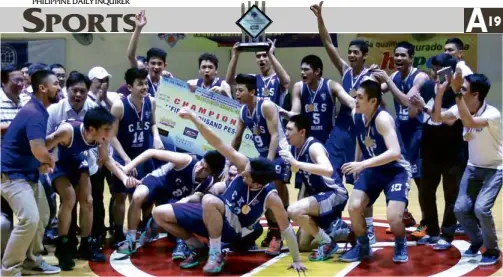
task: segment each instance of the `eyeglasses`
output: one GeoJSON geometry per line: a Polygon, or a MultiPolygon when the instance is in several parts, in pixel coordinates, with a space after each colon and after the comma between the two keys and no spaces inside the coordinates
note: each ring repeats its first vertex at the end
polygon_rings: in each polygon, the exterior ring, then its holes
{"type": "Polygon", "coordinates": [[[25,79],[23,78],[12,78],[14,79],[10,79],[10,81],[16,84],[23,83],[24,83],[25,79]]]}

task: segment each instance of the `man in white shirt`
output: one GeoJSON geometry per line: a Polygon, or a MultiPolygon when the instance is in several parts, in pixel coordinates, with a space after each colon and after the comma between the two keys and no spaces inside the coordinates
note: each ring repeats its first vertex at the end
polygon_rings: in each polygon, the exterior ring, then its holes
{"type": "Polygon", "coordinates": [[[460,118],[464,126],[464,140],[468,141],[469,155],[468,163],[461,181],[459,193],[455,206],[455,212],[457,217],[471,241],[471,246],[462,256],[476,257],[482,245],[486,248],[478,265],[493,265],[500,259],[501,255],[497,240],[497,235],[491,210],[502,186],[503,176],[503,144],[501,136],[501,113],[494,107],[487,104],[485,100],[491,85],[487,77],[482,74],[470,74],[463,78],[457,73],[451,82],[451,86],[456,96],[456,105],[447,111],[440,112],[443,93],[448,85],[447,81],[438,87],[434,111],[432,115],[433,120],[439,122],[460,118]]]}
{"type": "Polygon", "coordinates": [[[24,77],[22,71],[11,65],[9,65],[2,68],[1,76],[0,99],[0,117],[1,135],[2,137],[7,130],[10,123],[24,104],[30,100],[30,97],[22,93],[24,84],[24,77]]]}

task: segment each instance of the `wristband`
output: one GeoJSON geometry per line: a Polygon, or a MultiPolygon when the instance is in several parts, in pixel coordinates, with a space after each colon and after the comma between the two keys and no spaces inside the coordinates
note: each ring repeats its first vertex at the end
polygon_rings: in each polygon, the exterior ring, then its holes
{"type": "Polygon", "coordinates": [[[297,241],[295,234],[291,225],[289,225],[285,230],[281,231],[282,238],[286,241],[294,262],[299,262],[301,261],[300,257],[300,253],[297,241]]]}

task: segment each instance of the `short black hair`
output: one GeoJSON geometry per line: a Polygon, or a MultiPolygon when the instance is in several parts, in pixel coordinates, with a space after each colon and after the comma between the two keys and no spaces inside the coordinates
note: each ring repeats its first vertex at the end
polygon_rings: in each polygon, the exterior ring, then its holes
{"type": "Polygon", "coordinates": [[[30,62],[26,62],[28,63],[23,64],[21,68],[22,69],[23,68],[27,68],[27,69],[33,64],[30,62]]]}
{"type": "Polygon", "coordinates": [[[474,73],[474,74],[467,75],[464,79],[469,82],[470,86],[470,92],[478,92],[478,98],[482,103],[485,99],[490,89],[491,85],[491,83],[487,77],[483,74],[474,73]]]}
{"type": "Polygon", "coordinates": [[[289,122],[293,122],[298,130],[298,131],[305,130],[305,134],[306,138],[310,136],[311,123],[309,119],[306,115],[302,114],[297,114],[290,117],[289,122]]]}
{"type": "Polygon", "coordinates": [[[148,62],[153,58],[157,58],[161,59],[165,64],[166,60],[167,54],[163,49],[157,48],[153,47],[155,48],[150,48],[147,52],[147,62],[148,62]]]}
{"type": "Polygon", "coordinates": [[[86,75],[81,73],[77,71],[71,71],[66,81],[66,87],[68,88],[75,85],[80,83],[84,83],[85,84],[88,91],[91,85],[91,81],[86,75]]]}
{"type": "Polygon", "coordinates": [[[456,58],[450,55],[445,53],[441,53],[432,57],[431,62],[432,65],[436,66],[447,67],[451,67],[453,70],[454,71],[456,70],[457,60],[456,58]]]}
{"type": "Polygon", "coordinates": [[[136,67],[132,67],[125,72],[125,80],[127,84],[132,86],[133,85],[135,80],[138,79],[146,79],[148,75],[148,71],[145,69],[140,69],[136,67]]]}
{"type": "Polygon", "coordinates": [[[382,95],[381,87],[379,83],[373,80],[369,79],[368,79],[360,83],[360,88],[364,90],[367,97],[369,101],[374,98],[378,99],[377,100],[377,104],[379,105],[381,103],[382,95]]]}
{"type": "Polygon", "coordinates": [[[367,54],[369,50],[368,47],[368,45],[364,40],[358,39],[351,41],[348,48],[353,45],[358,47],[362,53],[363,54],[367,54]]]}
{"type": "Polygon", "coordinates": [[[57,68],[61,68],[66,71],[66,69],[63,65],[56,63],[54,64],[53,64],[50,66],[50,70],[57,69],[57,68]]]}
{"type": "Polygon", "coordinates": [[[273,181],[277,179],[276,175],[276,171],[273,162],[266,158],[260,157],[250,159],[250,166],[251,168],[250,175],[254,183],[257,183],[264,186],[273,181]]]}
{"type": "Polygon", "coordinates": [[[454,44],[458,50],[463,50],[464,48],[464,44],[462,40],[460,38],[454,37],[455,38],[450,38],[446,40],[445,44],[454,44]]]}
{"type": "Polygon", "coordinates": [[[20,68],[10,64],[7,64],[1,68],[1,83],[4,84],[8,83],[10,79],[9,77],[10,73],[21,70],[20,69],[20,68]]]}
{"type": "Polygon", "coordinates": [[[41,63],[32,63],[28,68],[28,75],[31,76],[37,71],[40,70],[50,70],[49,66],[47,64],[41,63]]]}
{"type": "Polygon", "coordinates": [[[209,150],[211,151],[207,151],[204,155],[203,158],[207,164],[210,170],[213,175],[220,175],[224,169],[226,160],[225,157],[215,150],[209,150]]]}
{"type": "Polygon", "coordinates": [[[33,73],[33,75],[31,75],[31,85],[34,93],[38,91],[38,87],[45,82],[48,77],[55,74],[51,71],[46,69],[41,69],[43,70],[38,70],[33,73]]]}
{"type": "Polygon", "coordinates": [[[249,91],[254,90],[256,91],[257,87],[257,78],[255,75],[247,74],[238,74],[235,79],[236,83],[237,84],[241,84],[246,86],[246,87],[249,91]]]}
{"type": "Polygon", "coordinates": [[[214,64],[216,69],[218,69],[218,65],[219,61],[215,54],[208,53],[204,53],[200,55],[198,59],[198,64],[199,68],[202,62],[203,61],[209,61],[214,64]]]}
{"type": "Polygon", "coordinates": [[[411,57],[415,55],[415,46],[411,43],[407,41],[400,41],[402,42],[398,42],[394,49],[394,52],[396,52],[396,49],[399,48],[405,48],[407,51],[409,57],[411,57]]]}
{"type": "Polygon", "coordinates": [[[84,127],[87,131],[90,127],[97,129],[105,125],[111,125],[115,122],[115,117],[106,108],[102,106],[95,106],[87,111],[84,117],[83,124],[84,122],[84,127]]]}
{"type": "Polygon", "coordinates": [[[320,71],[320,78],[323,74],[323,63],[321,59],[321,58],[316,55],[306,55],[301,61],[301,66],[304,62],[305,63],[310,66],[313,70],[314,71],[317,69],[321,70],[320,71]]]}

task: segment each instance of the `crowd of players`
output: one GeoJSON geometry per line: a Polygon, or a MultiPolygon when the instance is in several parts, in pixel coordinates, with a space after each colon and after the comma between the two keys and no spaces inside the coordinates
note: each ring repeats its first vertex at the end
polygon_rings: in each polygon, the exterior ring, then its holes
{"type": "Polygon", "coordinates": [[[500,111],[485,102],[491,84],[484,74],[473,73],[463,60],[463,42],[457,37],[446,41],[445,52],[431,57],[431,70],[426,72],[413,67],[415,48],[410,42],[399,42],[394,49],[395,72],[389,76],[375,65],[366,66],[368,47],[364,41],[354,40],[349,44],[347,63],[332,43],[323,21],[322,3],[310,7],[317,19],[320,37],[330,58],[342,77],[340,82],[323,77],[323,62],[318,56],[308,55],[300,61],[301,81],[291,85],[291,78],[275,56],[274,40],[269,51],[256,53],[259,74],[235,74],[240,52],[235,44],[225,78],[216,77],[219,64],[215,55],[206,53],[199,57],[200,78],[188,81],[191,88],[202,87],[239,101],[242,106],[234,138],[231,142],[221,140],[191,109],[181,108],[178,116],[193,123],[201,135],[214,149],[200,157],[175,147],[173,139],[157,129],[155,96],[161,78],[174,76],[166,70],[166,51],[151,47],[145,58],[136,56],[136,47],[142,29],[147,22],[143,11],[136,16],[136,27],[128,48],[129,69],[125,72],[125,84],[114,93],[107,92],[111,76],[103,67],[94,67],[87,75],[74,71],[68,73],[62,65],[31,64],[23,68],[2,67],[1,119],[2,141],[1,165],[2,189],[2,275],[51,274],[73,269],[75,258],[98,262],[106,260],[102,250],[106,234],[103,198],[106,179],[112,196],[109,211],[113,245],[119,255],[132,255],[140,245],[145,247],[164,231],[176,245],[171,257],[184,269],[194,268],[207,259],[203,272],[219,274],[225,262],[226,250],[251,251],[263,231],[259,219],[265,214],[269,229],[261,244],[267,255],[280,255],[285,241],[292,256],[294,270],[305,271],[299,252],[312,252],[309,261],[325,261],[340,251],[338,242],[350,242],[352,247],[340,255],[340,261],[355,262],[372,256],[371,245],[376,243],[373,226],[372,206],[383,191],[386,197],[389,232],[395,235],[394,263],[408,262],[406,228],[417,224],[407,209],[411,179],[418,186],[422,220],[410,237],[439,251],[450,249],[458,221],[471,241],[471,247],[462,255],[475,256],[484,248],[480,265],[494,264],[501,257],[491,210],[501,188],[503,152],[500,111]],[[57,209],[56,254],[60,267],[48,265],[42,257],[55,217],[57,209]],[[245,129],[251,130],[259,157],[245,157],[239,150],[245,129]],[[442,176],[445,204],[444,218],[439,228],[435,195],[442,176]],[[293,172],[299,195],[297,202],[289,203],[288,188],[293,172]],[[387,91],[393,95],[396,117],[387,112],[382,97],[387,91]],[[340,218],[346,205],[350,216],[350,226],[340,218]],[[55,206],[54,191],[60,196],[60,206],[55,206]],[[344,185],[354,184],[351,196],[344,185]],[[128,218],[126,234],[123,225],[126,214],[128,218]],[[300,226],[296,235],[291,222],[300,226]],[[336,115],[336,99],[342,104],[336,115]],[[14,214],[20,222],[13,228],[14,214]],[[77,225],[77,201],[79,205],[79,221],[77,225]],[[127,198],[130,207],[125,211],[127,198]]]}

